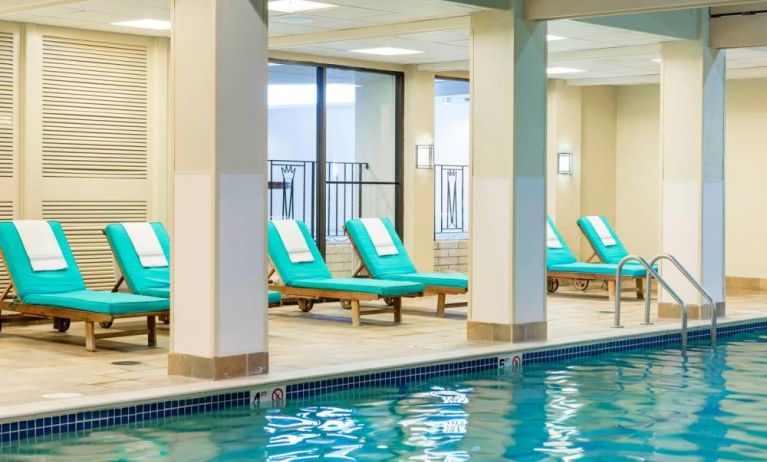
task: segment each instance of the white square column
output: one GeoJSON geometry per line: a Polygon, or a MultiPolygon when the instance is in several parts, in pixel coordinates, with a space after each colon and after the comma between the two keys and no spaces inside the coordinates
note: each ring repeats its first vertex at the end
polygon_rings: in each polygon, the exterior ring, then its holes
{"type": "Polygon", "coordinates": [[[514,1],[512,10],[478,12],[471,16],[471,104],[472,164],[471,223],[471,298],[467,337],[474,340],[519,341],[546,339],[545,256],[546,164],[546,116],[547,94],[546,59],[546,23],[526,21],[522,13],[523,1],[514,1]]]}
{"type": "Polygon", "coordinates": [[[265,0],[173,0],[172,72],[172,118],[174,154],[171,343],[168,370],[170,374],[216,379],[264,373],[268,370],[267,335],[266,242],[267,78],[267,13],[265,0]]]}
{"type": "MultiPolygon", "coordinates": [[[[662,43],[661,100],[662,210],[661,219],[661,245],[663,251],[677,258],[713,297],[720,315],[724,315],[724,255],[725,251],[724,228],[724,133],[725,101],[725,53],[708,46],[708,14],[702,10],[699,17],[700,41],[671,41],[662,43]]],[[[690,318],[708,318],[711,314],[701,297],[679,272],[668,263],[664,263],[662,275],[687,304],[690,318]]],[[[680,317],[680,308],[667,292],[662,290],[659,301],[659,317],[680,317]]]]}

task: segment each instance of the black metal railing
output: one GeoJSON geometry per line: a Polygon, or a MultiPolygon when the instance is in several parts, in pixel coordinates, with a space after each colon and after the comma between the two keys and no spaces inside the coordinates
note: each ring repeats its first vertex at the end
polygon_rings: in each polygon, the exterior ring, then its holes
{"type": "MultiPolygon", "coordinates": [[[[316,203],[315,199],[317,179],[316,161],[298,161],[271,159],[268,161],[269,181],[269,195],[268,202],[270,219],[296,219],[304,221],[310,228],[312,235],[316,237],[316,203]]],[[[362,194],[364,185],[382,184],[374,181],[365,181],[363,173],[370,168],[368,163],[360,162],[326,162],[326,238],[344,237],[344,225],[347,220],[362,216],[362,194]]]]}
{"type": "Polygon", "coordinates": [[[469,165],[453,165],[437,164],[434,171],[435,177],[435,239],[455,238],[462,237],[468,233],[469,176],[469,165]]]}

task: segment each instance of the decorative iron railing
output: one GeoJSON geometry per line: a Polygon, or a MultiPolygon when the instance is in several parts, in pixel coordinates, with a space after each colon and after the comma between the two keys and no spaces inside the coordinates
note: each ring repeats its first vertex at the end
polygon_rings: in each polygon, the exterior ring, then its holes
{"type": "MultiPolygon", "coordinates": [[[[316,190],[317,178],[316,161],[299,161],[272,159],[268,160],[269,181],[269,195],[268,202],[270,219],[296,219],[304,221],[310,228],[312,235],[316,237],[316,190]]],[[[362,213],[362,187],[367,184],[378,184],[374,182],[365,182],[362,173],[369,168],[368,163],[356,162],[326,162],[326,238],[344,237],[343,225],[347,220],[360,217],[362,213]]]]}
{"type": "Polygon", "coordinates": [[[436,164],[434,172],[435,199],[435,240],[467,237],[468,231],[469,175],[469,165],[456,165],[436,164]]]}

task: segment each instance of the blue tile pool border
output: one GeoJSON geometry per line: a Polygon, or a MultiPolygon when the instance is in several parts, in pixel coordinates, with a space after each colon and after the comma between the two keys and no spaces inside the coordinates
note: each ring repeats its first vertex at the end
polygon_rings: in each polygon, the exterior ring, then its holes
{"type": "MultiPolygon", "coordinates": [[[[607,353],[676,345],[681,343],[680,332],[670,333],[648,334],[627,338],[587,342],[571,345],[527,350],[516,353],[491,355],[454,361],[362,373],[353,375],[292,382],[280,386],[265,385],[271,395],[272,403],[280,405],[287,401],[315,397],[334,392],[381,386],[404,386],[410,383],[432,378],[478,372],[521,365],[552,362],[607,353]]],[[[164,419],[253,405],[254,397],[260,392],[250,389],[212,393],[204,396],[186,397],[95,410],[79,411],[0,423],[0,447],[23,439],[46,437],[57,434],[80,432],[122,425],[129,425],[151,420],[164,419]]],[[[723,338],[746,332],[767,331],[767,320],[718,326],[717,336],[723,338]]],[[[708,328],[691,329],[688,335],[690,342],[697,342],[709,339],[710,333],[708,328]]]]}

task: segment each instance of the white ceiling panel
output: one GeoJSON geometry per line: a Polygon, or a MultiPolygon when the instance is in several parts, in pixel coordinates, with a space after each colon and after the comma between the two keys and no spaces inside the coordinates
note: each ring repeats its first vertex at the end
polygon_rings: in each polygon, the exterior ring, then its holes
{"type": "MultiPolygon", "coordinates": [[[[570,20],[549,22],[548,32],[566,39],[548,42],[550,56],[549,65],[579,69],[584,72],[562,75],[572,82],[599,80],[614,78],[616,82],[631,81],[647,77],[657,79],[660,69],[658,44],[670,38],[570,20]]],[[[352,29],[407,22],[466,16],[480,9],[444,0],[322,0],[338,7],[292,14],[270,13],[270,37],[276,37],[352,29]]],[[[318,40],[305,44],[280,49],[284,51],[338,57],[344,57],[403,64],[422,64],[442,68],[441,63],[465,68],[469,58],[469,29],[448,30],[329,42],[318,40]],[[397,56],[378,56],[354,53],[350,50],[377,47],[396,47],[422,51],[418,54],[397,56]]],[[[84,0],[79,2],[4,15],[0,19],[70,27],[151,35],[170,35],[166,32],[146,31],[110,25],[115,22],[138,19],[170,19],[170,0],[84,0]]],[[[767,76],[767,47],[759,49],[728,50],[728,67],[738,75],[767,76]]]]}

